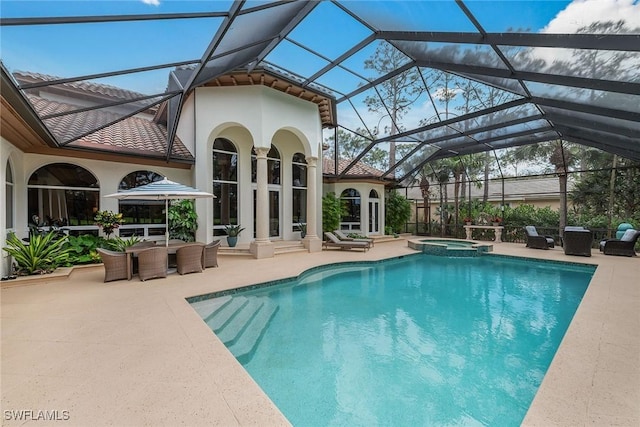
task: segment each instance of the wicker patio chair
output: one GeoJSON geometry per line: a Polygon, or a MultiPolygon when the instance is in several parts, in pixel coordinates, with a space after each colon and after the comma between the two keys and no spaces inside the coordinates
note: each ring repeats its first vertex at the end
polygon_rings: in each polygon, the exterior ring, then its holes
{"type": "MultiPolygon", "coordinates": [[[[132,249],[147,248],[156,246],[156,243],[153,241],[143,241],[136,243],[131,246],[132,249]]],[[[132,262],[132,266],[133,272],[134,274],[138,272],[138,262],[137,253],[133,252],[132,262]]]]}
{"type": "Polygon", "coordinates": [[[334,234],[342,241],[361,241],[370,243],[371,247],[375,246],[374,245],[374,240],[370,238],[353,238],[348,236],[340,230],[334,230],[333,234],[334,234]]]}
{"type": "Polygon", "coordinates": [[[97,251],[102,259],[105,270],[104,283],[117,280],[128,279],[127,268],[127,254],[123,252],[112,251],[107,249],[97,248],[97,251]]]}
{"type": "Polygon", "coordinates": [[[539,235],[534,225],[524,227],[527,238],[526,247],[537,249],[545,249],[554,248],[555,243],[553,237],[544,235],[539,235]]]}
{"type": "Polygon", "coordinates": [[[600,242],[600,251],[607,255],[630,256],[636,256],[635,249],[634,250],[636,243],[640,237],[640,230],[628,229],[620,239],[608,239],[600,242]]]}
{"type": "Polygon", "coordinates": [[[139,269],[138,274],[141,281],[156,278],[162,278],[167,276],[168,260],[168,255],[167,248],[163,246],[158,246],[143,250],[138,253],[139,269]]]}
{"type": "Polygon", "coordinates": [[[217,256],[218,250],[221,244],[221,240],[215,240],[204,247],[202,259],[202,264],[203,268],[218,267],[217,256]]]}
{"type": "Polygon", "coordinates": [[[342,249],[354,249],[358,248],[367,251],[371,246],[369,242],[353,241],[342,241],[336,237],[333,233],[329,232],[324,233],[327,238],[323,243],[325,248],[336,247],[342,249]]]}
{"type": "Polygon", "coordinates": [[[591,250],[593,242],[593,233],[589,230],[576,227],[567,227],[564,231],[562,241],[565,255],[574,255],[591,257],[591,250]]]}
{"type": "Polygon", "coordinates": [[[195,243],[181,247],[176,251],[177,267],[177,272],[181,275],[197,272],[203,272],[202,260],[203,256],[204,244],[200,243],[195,243]]]}

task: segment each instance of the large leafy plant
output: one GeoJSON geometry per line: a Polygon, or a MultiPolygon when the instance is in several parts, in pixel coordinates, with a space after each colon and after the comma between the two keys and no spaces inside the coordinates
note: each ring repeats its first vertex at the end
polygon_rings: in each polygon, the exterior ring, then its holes
{"type": "Polygon", "coordinates": [[[323,232],[331,232],[339,228],[342,217],[346,214],[346,208],[344,203],[341,199],[337,197],[335,193],[331,192],[325,195],[322,199],[322,224],[323,232]]]}
{"type": "Polygon", "coordinates": [[[8,247],[2,248],[12,256],[17,264],[17,273],[21,275],[43,274],[52,272],[59,266],[67,264],[70,249],[65,248],[66,237],[60,238],[56,232],[50,232],[44,235],[31,235],[28,244],[26,244],[15,236],[15,234],[10,234],[7,240],[8,247]]]}
{"type": "Polygon", "coordinates": [[[64,247],[69,250],[68,263],[72,265],[79,264],[95,263],[100,262],[100,259],[96,249],[102,246],[104,239],[100,237],[89,234],[85,234],[77,236],[68,236],[66,243],[64,247]]]}
{"type": "Polygon", "coordinates": [[[194,203],[192,200],[181,200],[177,201],[172,201],[168,211],[169,227],[169,234],[171,239],[179,239],[187,242],[191,242],[195,241],[195,234],[198,226],[194,203]]]}
{"type": "Polygon", "coordinates": [[[406,198],[395,191],[392,191],[389,195],[386,204],[386,226],[390,227],[394,233],[400,233],[411,216],[411,203],[406,198]]]}

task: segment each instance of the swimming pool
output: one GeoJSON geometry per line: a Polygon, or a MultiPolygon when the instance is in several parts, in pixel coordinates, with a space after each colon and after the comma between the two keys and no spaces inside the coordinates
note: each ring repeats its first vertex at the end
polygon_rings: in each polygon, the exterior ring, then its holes
{"type": "Polygon", "coordinates": [[[594,267],[548,262],[523,261],[506,257],[451,258],[420,254],[376,263],[349,263],[314,269],[297,279],[213,299],[205,299],[192,304],[289,420],[296,426],[359,425],[519,425],[526,412],[593,274],[594,267]]]}

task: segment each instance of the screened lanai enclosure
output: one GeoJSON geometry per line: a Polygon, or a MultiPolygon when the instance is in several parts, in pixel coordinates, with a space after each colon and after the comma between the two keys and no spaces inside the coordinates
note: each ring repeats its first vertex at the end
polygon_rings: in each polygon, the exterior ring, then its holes
{"type": "Polygon", "coordinates": [[[505,210],[526,204],[560,209],[559,224],[602,216],[598,226],[611,229],[616,220],[639,220],[640,104],[640,5],[632,0],[574,1],[323,1],[168,1],[110,2],[3,2],[0,22],[2,33],[2,96],[50,146],[89,151],[109,150],[108,146],[87,143],[87,139],[120,121],[143,114],[166,127],[163,152],[128,155],[153,156],[176,162],[192,162],[176,140],[178,119],[189,94],[200,85],[267,85],[317,103],[324,132],[324,155],[335,164],[324,176],[339,180],[353,175],[364,164],[378,171],[372,179],[384,180],[412,200],[414,216],[407,232],[457,234],[463,217],[485,212],[509,218],[505,210]],[[127,97],[101,96],[76,109],[53,109],[37,95],[43,91],[54,93],[79,87],[90,90],[93,85],[126,91],[127,97]]]}

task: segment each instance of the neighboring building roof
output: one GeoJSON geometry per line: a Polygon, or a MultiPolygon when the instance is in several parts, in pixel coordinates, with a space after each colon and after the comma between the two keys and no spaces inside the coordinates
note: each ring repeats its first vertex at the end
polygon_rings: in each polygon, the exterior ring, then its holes
{"type": "MultiPolygon", "coordinates": [[[[557,177],[529,177],[527,178],[505,178],[504,183],[504,194],[505,201],[512,201],[516,200],[525,202],[528,200],[559,200],[559,183],[557,177]]],[[[489,182],[488,200],[493,201],[498,201],[502,200],[503,189],[501,179],[492,179],[489,182]]],[[[484,192],[484,186],[478,187],[475,184],[471,186],[471,199],[482,199],[484,192]]],[[[421,190],[419,186],[415,186],[408,189],[408,198],[422,200],[421,190]]],[[[431,198],[438,199],[437,194],[438,183],[431,182],[431,198]]],[[[573,181],[569,179],[567,185],[568,192],[573,188],[573,181]]],[[[454,199],[450,189],[449,196],[449,200],[454,199]]],[[[469,187],[466,188],[465,196],[468,196],[469,187]]],[[[452,189],[454,184],[452,180],[449,185],[452,189]]]]}
{"type": "MultiPolygon", "coordinates": [[[[67,144],[72,147],[99,148],[107,151],[125,154],[142,154],[163,157],[167,146],[167,131],[165,126],[143,119],[135,117],[130,117],[73,141],[67,144]]],[[[84,130],[94,128],[98,125],[105,125],[119,119],[119,115],[111,112],[98,110],[90,110],[75,114],[70,114],[52,117],[45,120],[45,122],[52,133],[61,141],[70,140],[82,134],[84,130]]],[[[52,101],[28,94],[28,99],[38,114],[45,115],[74,111],[76,107],[68,104],[52,101]]],[[[173,156],[188,160],[193,160],[193,156],[178,137],[176,136],[172,151],[173,156]]]]}
{"type": "MultiPolygon", "coordinates": [[[[383,172],[361,162],[357,162],[350,170],[347,176],[370,177],[374,177],[378,178],[382,176],[383,172]]],[[[336,175],[335,170],[335,164],[334,159],[323,157],[323,174],[330,175],[336,175]]],[[[338,159],[338,173],[342,172],[352,161],[352,159],[338,159]]]]}

